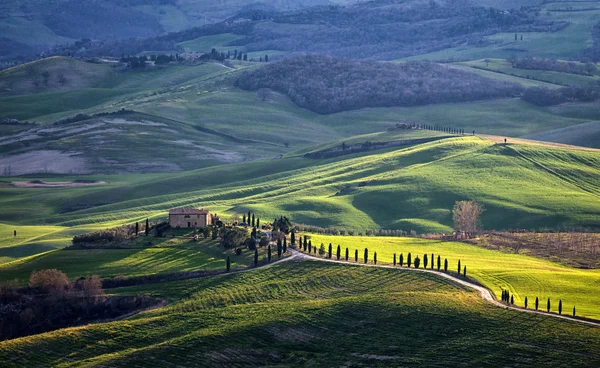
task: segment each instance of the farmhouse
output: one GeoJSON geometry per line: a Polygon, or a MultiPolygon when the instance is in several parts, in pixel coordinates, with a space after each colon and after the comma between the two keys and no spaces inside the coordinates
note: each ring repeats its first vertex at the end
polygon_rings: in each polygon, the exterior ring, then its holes
{"type": "Polygon", "coordinates": [[[212,224],[212,216],[208,210],[201,209],[187,208],[181,208],[177,209],[171,209],[169,212],[169,223],[171,227],[180,228],[204,228],[212,224]]]}

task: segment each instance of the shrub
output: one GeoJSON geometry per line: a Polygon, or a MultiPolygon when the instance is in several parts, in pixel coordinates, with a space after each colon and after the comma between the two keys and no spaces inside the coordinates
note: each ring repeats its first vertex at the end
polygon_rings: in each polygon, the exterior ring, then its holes
{"type": "Polygon", "coordinates": [[[414,262],[414,266],[417,270],[419,268],[420,264],[421,261],[419,257],[417,257],[419,256],[415,257],[414,262]]]}
{"type": "Polygon", "coordinates": [[[66,275],[62,272],[56,269],[46,269],[36,272],[32,272],[29,282],[31,287],[38,288],[47,293],[52,294],[62,294],[68,291],[69,281],[66,275]]]}
{"type": "Polygon", "coordinates": [[[239,247],[243,245],[249,237],[247,229],[235,227],[231,228],[223,228],[221,232],[221,244],[224,248],[229,249],[239,247]]]}

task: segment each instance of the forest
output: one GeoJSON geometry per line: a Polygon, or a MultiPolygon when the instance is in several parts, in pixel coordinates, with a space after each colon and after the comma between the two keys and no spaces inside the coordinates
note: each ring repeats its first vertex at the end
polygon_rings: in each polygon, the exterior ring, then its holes
{"type": "Polygon", "coordinates": [[[596,66],[591,63],[585,63],[585,64],[573,62],[566,62],[553,59],[534,57],[524,57],[520,58],[512,58],[509,60],[511,63],[513,68],[536,70],[550,71],[581,75],[592,76],[596,71],[596,66]]]}
{"type": "Polygon", "coordinates": [[[288,95],[293,102],[300,106],[322,114],[326,114],[369,107],[412,106],[450,102],[460,102],[518,96],[523,92],[521,85],[494,80],[454,68],[426,61],[419,62],[397,63],[349,60],[320,55],[307,54],[268,64],[260,68],[242,74],[236,81],[237,86],[246,90],[256,90],[267,88],[288,95]]]}

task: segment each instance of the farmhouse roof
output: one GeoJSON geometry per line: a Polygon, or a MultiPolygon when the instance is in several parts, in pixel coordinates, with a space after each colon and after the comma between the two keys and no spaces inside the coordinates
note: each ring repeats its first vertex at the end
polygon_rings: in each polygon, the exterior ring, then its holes
{"type": "Polygon", "coordinates": [[[173,209],[169,210],[169,215],[197,215],[201,214],[205,215],[210,213],[208,210],[191,208],[176,208],[178,209],[173,209]]]}

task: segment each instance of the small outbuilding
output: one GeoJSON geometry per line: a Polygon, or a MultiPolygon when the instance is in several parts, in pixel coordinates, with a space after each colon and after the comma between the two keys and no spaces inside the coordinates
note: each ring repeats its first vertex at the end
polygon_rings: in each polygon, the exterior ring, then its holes
{"type": "Polygon", "coordinates": [[[178,228],[204,228],[212,224],[212,217],[210,211],[204,209],[186,208],[180,208],[176,209],[171,209],[169,212],[169,223],[171,227],[178,228]]]}

